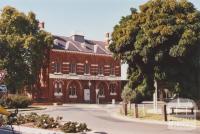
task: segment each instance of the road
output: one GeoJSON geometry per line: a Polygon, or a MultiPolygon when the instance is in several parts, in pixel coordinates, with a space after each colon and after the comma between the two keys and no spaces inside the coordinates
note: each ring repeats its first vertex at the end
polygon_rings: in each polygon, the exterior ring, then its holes
{"type": "Polygon", "coordinates": [[[191,131],[181,130],[174,130],[168,129],[167,125],[141,123],[129,121],[127,121],[115,118],[112,116],[112,112],[114,108],[110,107],[97,107],[97,105],[80,105],[82,104],[76,105],[71,105],[73,104],[69,105],[61,106],[57,106],[53,107],[53,106],[47,108],[46,110],[38,111],[39,114],[49,114],[54,117],[58,116],[62,116],[64,122],[66,121],[70,121],[85,122],[88,126],[90,128],[97,134],[149,134],[200,134],[200,130],[199,128],[191,131]]]}
{"type": "MultiPolygon", "coordinates": [[[[111,114],[115,111],[116,112],[117,107],[112,107],[104,105],[75,104],[76,105],[70,104],[62,106],[48,106],[46,110],[34,111],[40,114],[48,114],[55,117],[58,116],[62,116],[63,118],[63,122],[70,121],[85,122],[88,126],[88,128],[92,129],[95,134],[147,134],[196,134],[200,134],[200,130],[199,128],[191,131],[181,130],[174,130],[168,129],[168,126],[166,125],[143,123],[124,120],[117,118],[116,118],[111,114]]],[[[12,134],[12,132],[8,130],[6,130],[0,129],[0,134],[12,134]]]]}

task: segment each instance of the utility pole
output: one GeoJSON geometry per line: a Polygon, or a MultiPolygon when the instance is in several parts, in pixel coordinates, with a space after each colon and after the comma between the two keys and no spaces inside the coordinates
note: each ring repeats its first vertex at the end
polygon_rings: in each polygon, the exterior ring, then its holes
{"type": "Polygon", "coordinates": [[[157,81],[155,79],[154,82],[155,91],[153,95],[153,104],[154,112],[157,113],[158,111],[158,103],[157,98],[158,94],[157,96],[158,92],[157,85],[157,81]]]}

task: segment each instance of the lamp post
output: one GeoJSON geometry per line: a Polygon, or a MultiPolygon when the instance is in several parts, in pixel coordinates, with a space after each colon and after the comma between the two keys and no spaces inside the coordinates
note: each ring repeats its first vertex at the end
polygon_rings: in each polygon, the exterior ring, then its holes
{"type": "Polygon", "coordinates": [[[96,103],[99,104],[99,94],[98,96],[99,92],[99,89],[96,89],[96,103]]]}

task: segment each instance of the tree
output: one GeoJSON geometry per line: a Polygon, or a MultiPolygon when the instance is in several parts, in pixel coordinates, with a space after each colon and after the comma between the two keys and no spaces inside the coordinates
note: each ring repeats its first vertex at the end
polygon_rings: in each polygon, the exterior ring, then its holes
{"type": "Polygon", "coordinates": [[[200,12],[196,9],[192,3],[185,0],[152,0],[139,7],[140,11],[136,11],[135,9],[131,8],[131,14],[122,18],[114,28],[112,35],[112,42],[108,48],[113,52],[115,57],[120,59],[129,65],[128,72],[129,76],[128,77],[132,88],[135,88],[138,93],[143,96],[147,96],[151,97],[154,90],[154,80],[159,81],[165,81],[171,86],[172,92],[178,92],[181,97],[200,98],[199,84],[200,82],[200,42],[200,12]],[[177,84],[179,90],[176,90],[177,84]]]}
{"type": "Polygon", "coordinates": [[[12,7],[6,6],[8,7],[3,8],[2,12],[0,15],[0,52],[1,50],[0,57],[0,68],[7,70],[7,76],[5,81],[8,86],[8,88],[14,92],[24,88],[25,86],[32,87],[36,84],[39,79],[39,74],[42,67],[46,65],[48,58],[48,53],[53,41],[51,34],[39,29],[38,24],[39,23],[34,13],[30,11],[27,15],[19,11],[12,7]]]}
{"type": "Polygon", "coordinates": [[[122,101],[123,99],[124,107],[125,115],[127,115],[127,105],[129,102],[131,106],[131,101],[135,98],[136,94],[135,91],[132,90],[128,85],[128,83],[124,88],[121,95],[122,101]]]}

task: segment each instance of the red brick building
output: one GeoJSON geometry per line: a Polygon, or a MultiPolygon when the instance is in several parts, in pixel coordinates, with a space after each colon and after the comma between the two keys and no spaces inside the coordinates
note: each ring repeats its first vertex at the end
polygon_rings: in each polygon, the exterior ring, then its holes
{"type": "Polygon", "coordinates": [[[85,39],[83,35],[74,35],[70,37],[54,36],[54,44],[49,57],[49,65],[47,73],[43,73],[43,75],[41,78],[41,87],[44,87],[38,95],[38,98],[43,98],[47,99],[51,101],[60,101],[66,103],[84,103],[82,102],[96,103],[98,100],[100,103],[111,102],[113,98],[117,101],[121,101],[121,67],[120,60],[115,60],[112,56],[111,52],[107,48],[107,44],[106,42],[90,40],[85,39]],[[48,78],[43,82],[42,78],[48,78]]]}

